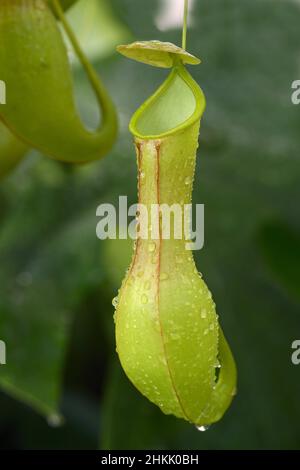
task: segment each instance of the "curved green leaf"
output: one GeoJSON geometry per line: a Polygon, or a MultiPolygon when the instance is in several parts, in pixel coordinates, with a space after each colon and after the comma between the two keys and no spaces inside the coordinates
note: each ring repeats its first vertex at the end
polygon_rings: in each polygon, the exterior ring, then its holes
{"type": "Polygon", "coordinates": [[[2,46],[0,52],[0,70],[2,79],[6,82],[7,92],[7,104],[0,109],[0,117],[14,133],[29,145],[40,150],[47,155],[58,160],[81,163],[98,159],[109,151],[116,138],[117,123],[115,110],[111,100],[93,68],[86,60],[73,34],[65,20],[61,9],[57,0],[53,0],[53,6],[65,29],[85,69],[98,101],[99,106],[102,110],[102,120],[97,130],[93,132],[85,128],[80,119],[74,102],[72,78],[65,46],[54,17],[45,1],[21,0],[12,2],[3,1],[0,5],[0,41],[2,46]]]}

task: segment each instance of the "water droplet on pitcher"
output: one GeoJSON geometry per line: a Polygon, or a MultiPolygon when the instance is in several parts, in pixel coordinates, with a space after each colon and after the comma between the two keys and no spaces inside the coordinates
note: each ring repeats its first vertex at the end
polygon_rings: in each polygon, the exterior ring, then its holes
{"type": "Polygon", "coordinates": [[[140,173],[140,178],[143,179],[144,179],[145,175],[145,172],[141,170],[140,173]]]}
{"type": "Polygon", "coordinates": [[[190,176],[187,176],[184,181],[185,185],[189,185],[190,184],[192,180],[190,176]]]}
{"type": "Polygon", "coordinates": [[[202,319],[206,318],[207,314],[207,312],[205,308],[204,307],[201,311],[201,317],[202,319]]]}
{"type": "Polygon", "coordinates": [[[173,332],[170,334],[170,337],[172,340],[176,340],[180,339],[180,334],[173,332]]]}
{"type": "Polygon", "coordinates": [[[198,426],[197,425],[195,426],[198,431],[203,432],[207,431],[208,430],[210,426],[208,425],[206,425],[198,426]]]}
{"type": "Polygon", "coordinates": [[[167,365],[167,360],[165,356],[162,356],[160,359],[163,365],[167,365]]]}
{"type": "Polygon", "coordinates": [[[153,253],[155,251],[156,247],[156,246],[155,242],[150,242],[148,246],[148,251],[153,253]]]}
{"type": "Polygon", "coordinates": [[[113,298],[112,301],[112,305],[116,308],[118,304],[118,296],[117,296],[113,298]]]}

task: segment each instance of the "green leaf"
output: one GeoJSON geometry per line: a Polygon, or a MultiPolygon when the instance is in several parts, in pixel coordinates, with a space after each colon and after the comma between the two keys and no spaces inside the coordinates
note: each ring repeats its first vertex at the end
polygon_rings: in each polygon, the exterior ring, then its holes
{"type": "Polygon", "coordinates": [[[38,226],[32,224],[30,230],[23,233],[23,241],[18,243],[9,235],[15,231],[15,226],[24,226],[24,220],[29,220],[26,212],[20,211],[6,225],[0,236],[1,268],[0,338],[5,341],[7,349],[7,363],[0,371],[0,386],[9,393],[27,403],[46,416],[57,415],[61,394],[61,378],[64,367],[64,358],[69,336],[73,310],[91,286],[101,281],[101,272],[94,263],[99,255],[97,240],[94,234],[94,214],[84,214],[74,222],[61,223],[54,214],[50,215],[43,214],[45,209],[45,198],[36,208],[36,213],[41,219],[40,231],[44,225],[48,234],[46,238],[41,240],[38,226]],[[59,231],[50,233],[52,224],[59,231]],[[85,238],[85,244],[81,243],[85,238]]]}

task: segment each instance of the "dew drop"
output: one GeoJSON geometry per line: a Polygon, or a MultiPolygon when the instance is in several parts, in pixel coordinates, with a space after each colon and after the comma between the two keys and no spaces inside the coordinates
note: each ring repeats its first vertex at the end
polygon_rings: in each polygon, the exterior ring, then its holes
{"type": "Polygon", "coordinates": [[[198,426],[197,425],[195,426],[198,431],[203,432],[207,431],[208,430],[210,426],[208,425],[206,425],[198,426]]]}
{"type": "Polygon", "coordinates": [[[113,298],[112,301],[112,305],[116,308],[118,304],[118,296],[117,296],[113,298]]]}
{"type": "Polygon", "coordinates": [[[187,176],[184,181],[185,185],[189,185],[191,182],[191,177],[189,176],[187,176]]]}
{"type": "Polygon", "coordinates": [[[148,251],[152,253],[155,251],[156,247],[156,246],[155,242],[150,242],[148,246],[148,251]]]}
{"type": "Polygon", "coordinates": [[[163,365],[167,365],[167,360],[165,356],[162,356],[161,359],[161,361],[163,365]]]}
{"type": "Polygon", "coordinates": [[[145,175],[145,172],[141,170],[140,173],[140,178],[143,179],[144,179],[145,175]]]}
{"type": "Polygon", "coordinates": [[[207,312],[205,308],[204,307],[201,311],[201,317],[202,319],[206,318],[207,314],[207,312]]]}

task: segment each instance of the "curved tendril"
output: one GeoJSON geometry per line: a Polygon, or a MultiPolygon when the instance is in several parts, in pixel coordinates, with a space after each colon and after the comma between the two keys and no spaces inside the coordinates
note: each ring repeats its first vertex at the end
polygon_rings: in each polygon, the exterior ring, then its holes
{"type": "Polygon", "coordinates": [[[86,72],[99,104],[102,111],[102,123],[99,124],[99,131],[102,127],[102,131],[107,126],[116,126],[117,121],[114,106],[99,77],[90,63],[87,59],[74,33],[66,20],[64,13],[59,0],[51,0],[52,2],[54,11],[62,24],[75,52],[86,72]]]}

